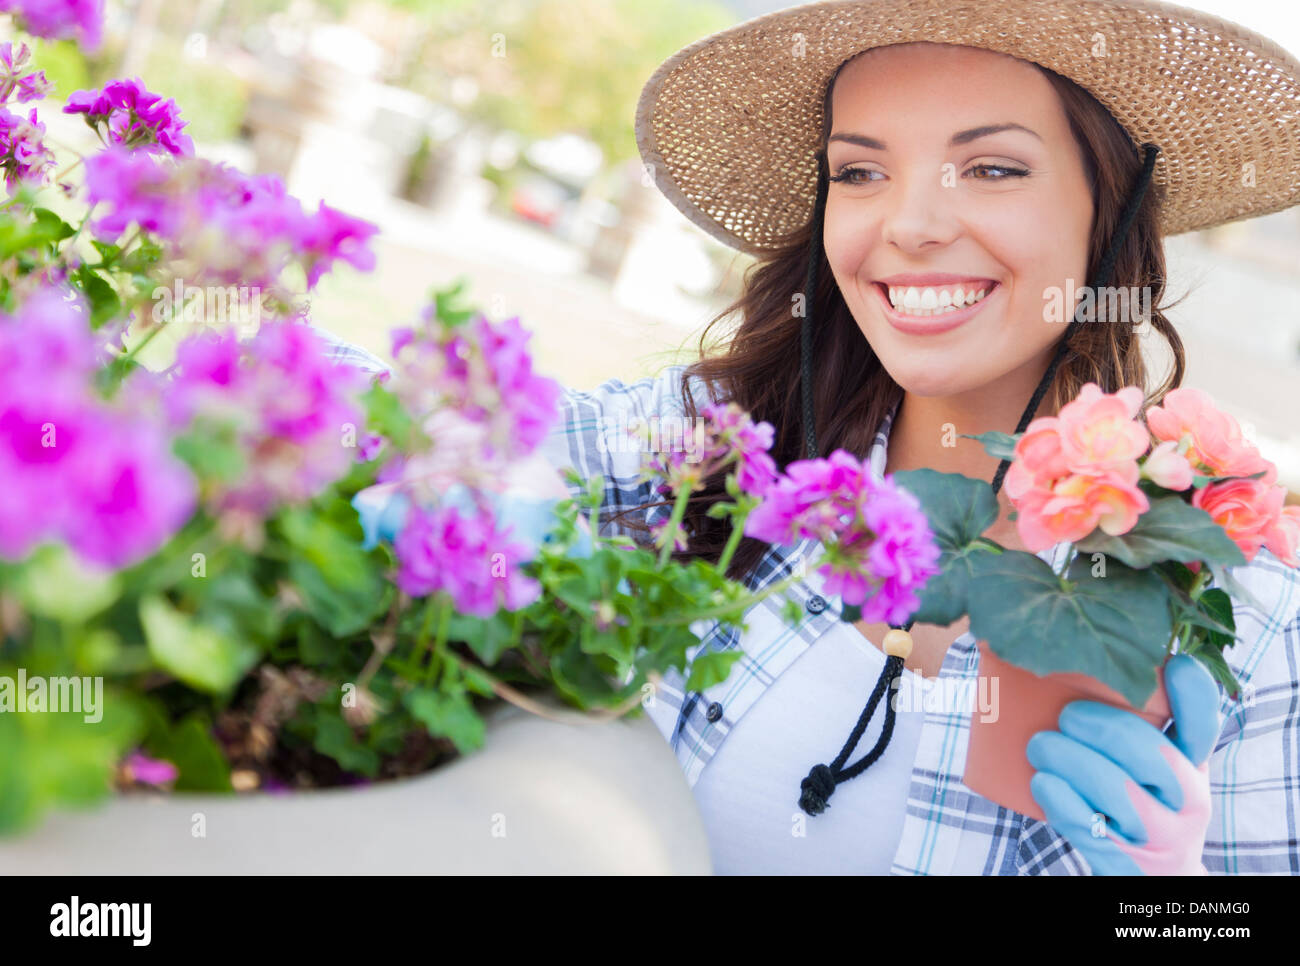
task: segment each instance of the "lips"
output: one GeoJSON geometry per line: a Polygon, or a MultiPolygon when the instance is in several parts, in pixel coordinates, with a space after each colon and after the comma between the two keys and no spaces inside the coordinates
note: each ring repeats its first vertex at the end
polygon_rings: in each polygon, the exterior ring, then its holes
{"type": "Polygon", "coordinates": [[[1000,283],[988,280],[990,287],[985,296],[977,302],[959,309],[940,314],[921,317],[908,315],[894,308],[888,297],[888,284],[916,284],[912,279],[924,279],[927,285],[933,286],[972,281],[972,277],[929,275],[925,276],[894,276],[889,279],[871,283],[887,320],[896,330],[913,335],[933,335],[950,331],[966,323],[982,310],[987,303],[1000,293],[1000,283]]]}

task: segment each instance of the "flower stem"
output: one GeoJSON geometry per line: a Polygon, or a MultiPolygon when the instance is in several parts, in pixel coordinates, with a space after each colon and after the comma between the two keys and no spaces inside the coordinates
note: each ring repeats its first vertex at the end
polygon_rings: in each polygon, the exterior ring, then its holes
{"type": "Polygon", "coordinates": [[[644,622],[645,626],[672,626],[692,623],[697,620],[718,616],[733,612],[740,608],[747,609],[757,603],[791,586],[802,579],[802,575],[796,572],[756,594],[752,594],[745,598],[726,604],[691,612],[680,613],[670,617],[648,619],[644,622]]]}
{"type": "Polygon", "coordinates": [[[684,487],[677,494],[670,520],[666,529],[664,545],[661,549],[657,562],[658,566],[664,566],[675,547],[680,527],[691,492],[689,488],[684,487]]]}
{"type": "Polygon", "coordinates": [[[717,565],[717,570],[725,575],[729,564],[744,534],[743,529],[744,523],[749,514],[748,512],[743,512],[732,517],[732,529],[717,565]]]}

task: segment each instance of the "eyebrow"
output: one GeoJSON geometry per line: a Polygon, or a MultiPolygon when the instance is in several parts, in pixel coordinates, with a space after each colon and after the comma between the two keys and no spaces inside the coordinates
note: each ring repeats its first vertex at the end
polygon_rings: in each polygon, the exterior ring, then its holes
{"type": "MultiPolygon", "coordinates": [[[[1041,136],[1029,128],[1017,123],[1010,122],[1006,123],[985,125],[957,132],[949,139],[949,147],[955,147],[997,133],[1009,130],[1020,130],[1032,135],[1042,141],[1041,136]]],[[[865,148],[883,151],[888,150],[884,142],[866,135],[850,133],[841,133],[830,135],[828,142],[840,141],[857,145],[865,148]]]]}

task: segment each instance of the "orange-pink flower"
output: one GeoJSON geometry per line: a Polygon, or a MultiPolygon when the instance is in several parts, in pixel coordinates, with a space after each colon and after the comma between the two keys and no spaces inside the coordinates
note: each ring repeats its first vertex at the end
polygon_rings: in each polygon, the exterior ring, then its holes
{"type": "Polygon", "coordinates": [[[1297,559],[1297,549],[1300,545],[1300,505],[1284,506],[1265,537],[1265,546],[1289,567],[1300,567],[1300,559],[1297,559]]]}
{"type": "Polygon", "coordinates": [[[1192,465],[1184,455],[1178,453],[1176,442],[1171,440],[1158,443],[1142,463],[1141,474],[1163,488],[1175,491],[1183,491],[1192,486],[1194,474],[1192,465]]]}
{"type": "Polygon", "coordinates": [[[1276,470],[1243,435],[1240,426],[1233,417],[1217,408],[1208,394],[1198,389],[1187,387],[1172,390],[1164,396],[1161,405],[1150,408],[1146,414],[1147,424],[1157,440],[1188,444],[1184,455],[1202,472],[1214,476],[1250,476],[1263,470],[1266,475],[1261,479],[1266,485],[1276,481],[1276,470]]]}
{"type": "MultiPolygon", "coordinates": [[[[1226,532],[1242,551],[1248,561],[1252,561],[1261,547],[1272,538],[1273,542],[1285,552],[1291,524],[1281,522],[1285,491],[1283,487],[1265,484],[1262,479],[1233,479],[1224,482],[1209,484],[1193,494],[1193,505],[1206,511],[1226,532]]],[[[1290,553],[1294,553],[1294,541],[1290,553]]]]}
{"type": "Polygon", "coordinates": [[[1005,480],[1006,491],[1017,511],[1017,528],[1026,547],[1035,553],[1063,541],[1076,542],[1098,527],[1115,536],[1135,527],[1139,515],[1150,506],[1146,496],[1137,486],[1139,474],[1138,460],[1150,443],[1148,431],[1135,419],[1143,399],[1140,389],[1127,387],[1114,394],[1104,394],[1096,383],[1088,383],[1077,398],[1062,408],[1058,416],[1034,419],[1016,445],[1015,456],[1005,480]]]}

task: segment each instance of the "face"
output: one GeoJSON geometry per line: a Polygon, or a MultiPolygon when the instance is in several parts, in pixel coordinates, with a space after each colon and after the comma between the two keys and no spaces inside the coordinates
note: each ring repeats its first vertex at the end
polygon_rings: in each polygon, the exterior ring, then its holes
{"type": "Polygon", "coordinates": [[[978,48],[915,43],[870,50],[842,68],[833,91],[831,132],[827,150],[830,177],[824,224],[825,249],[832,272],[856,321],[890,375],[909,393],[922,396],[954,396],[986,389],[1032,393],[1064,325],[1044,320],[1045,291],[1084,287],[1093,206],[1084,163],[1059,99],[1047,78],[1032,64],[978,48]]]}

